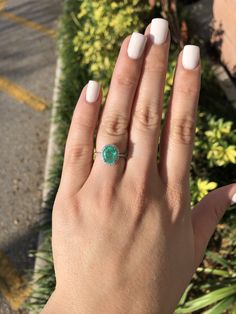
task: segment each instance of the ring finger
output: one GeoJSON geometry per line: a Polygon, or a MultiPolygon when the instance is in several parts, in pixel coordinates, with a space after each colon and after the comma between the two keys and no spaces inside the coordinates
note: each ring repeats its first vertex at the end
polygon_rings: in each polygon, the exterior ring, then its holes
{"type": "MultiPolygon", "coordinates": [[[[125,153],[127,149],[128,130],[130,121],[130,114],[135,93],[138,83],[141,71],[143,59],[143,54],[147,38],[142,34],[135,32],[133,34],[125,39],[122,45],[113,74],[106,102],[101,119],[98,131],[96,147],[97,152],[101,152],[104,146],[110,144],[115,144],[121,153],[125,153]]],[[[118,175],[123,172],[124,166],[125,164],[121,157],[116,164],[109,168],[101,159],[100,156],[97,156],[92,171],[98,178],[102,173],[102,176],[109,174],[109,181],[116,177],[118,175]]]]}

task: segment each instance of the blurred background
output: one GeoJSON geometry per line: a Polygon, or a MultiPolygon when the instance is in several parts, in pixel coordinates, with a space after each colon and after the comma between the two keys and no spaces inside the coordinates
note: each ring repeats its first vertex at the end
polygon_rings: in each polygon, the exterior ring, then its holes
{"type": "MultiPolygon", "coordinates": [[[[202,84],[190,181],[192,197],[192,206],[209,192],[218,186],[236,182],[236,0],[126,0],[115,1],[95,0],[0,0],[0,203],[0,314],[12,314],[39,313],[55,286],[55,282],[50,242],[51,236],[51,210],[60,179],[65,141],[75,103],[83,87],[90,78],[97,80],[102,84],[104,93],[104,103],[113,69],[123,38],[134,31],[143,32],[153,17],[162,17],[168,19],[172,38],[168,71],[166,78],[163,119],[164,119],[172,84],[177,55],[184,45],[190,43],[201,46],[202,66],[202,84]]],[[[206,313],[211,314],[236,313],[236,206],[231,206],[211,240],[205,258],[179,303],[176,313],[206,313]]]]}

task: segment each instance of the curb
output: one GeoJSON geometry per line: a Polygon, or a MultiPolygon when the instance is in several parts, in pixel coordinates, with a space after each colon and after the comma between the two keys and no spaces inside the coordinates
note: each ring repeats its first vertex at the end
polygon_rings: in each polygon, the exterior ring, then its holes
{"type": "MultiPolygon", "coordinates": [[[[54,85],[53,98],[51,115],[50,122],[49,138],[45,165],[44,178],[42,197],[42,209],[45,202],[50,191],[49,178],[50,180],[50,171],[52,167],[53,163],[53,158],[57,150],[57,146],[55,142],[55,136],[56,126],[55,119],[57,111],[58,96],[60,79],[61,78],[62,66],[61,58],[58,56],[56,67],[55,81],[54,85]]],[[[33,274],[33,278],[32,279],[33,283],[32,288],[34,292],[37,288],[37,272],[45,266],[46,262],[40,257],[36,256],[33,274]]],[[[39,232],[38,238],[37,253],[43,247],[45,236],[45,231],[41,230],[39,232]]],[[[29,314],[39,314],[34,310],[30,310],[29,314]]]]}

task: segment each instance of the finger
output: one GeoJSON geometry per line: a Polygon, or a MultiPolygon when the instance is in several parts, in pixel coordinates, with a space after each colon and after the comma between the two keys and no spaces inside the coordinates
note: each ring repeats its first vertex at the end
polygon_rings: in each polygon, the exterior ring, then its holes
{"type": "Polygon", "coordinates": [[[94,138],[94,132],[98,118],[99,108],[102,98],[102,93],[99,84],[95,81],[90,81],[83,89],[75,109],[74,111],[65,149],[64,162],[60,187],[61,187],[64,193],[71,194],[77,193],[86,180],[91,170],[93,160],[94,138]]]}
{"type": "Polygon", "coordinates": [[[232,184],[217,189],[211,192],[198,203],[195,207],[192,212],[192,222],[195,239],[195,244],[196,268],[200,264],[202,260],[208,243],[212,235],[215,230],[216,226],[224,214],[226,210],[232,203],[236,203],[236,184],[232,184]]]}
{"type": "Polygon", "coordinates": [[[162,112],[162,106],[166,73],[167,68],[170,40],[168,25],[168,21],[158,18],[153,20],[147,28],[145,33],[148,37],[142,72],[132,111],[132,118],[130,132],[130,136],[129,151],[132,152],[132,158],[129,159],[127,165],[127,170],[132,169],[139,169],[145,172],[144,168],[150,167],[151,163],[157,171],[156,164],[157,152],[162,112]]]}
{"type": "MultiPolygon", "coordinates": [[[[125,39],[122,45],[113,74],[107,98],[98,131],[96,147],[96,151],[101,151],[105,144],[115,144],[121,153],[127,152],[127,147],[128,129],[130,121],[130,114],[137,85],[139,80],[143,59],[143,52],[145,48],[146,38],[143,34],[135,33],[125,39]]],[[[115,178],[117,174],[123,173],[124,159],[122,158],[112,167],[108,167],[98,156],[95,161],[93,169],[97,176],[101,175],[105,176],[109,174],[109,178],[112,182],[112,177],[115,178]]]]}
{"type": "Polygon", "coordinates": [[[161,177],[164,183],[171,187],[177,188],[175,187],[185,188],[189,180],[189,170],[191,162],[196,120],[196,116],[200,85],[200,54],[199,47],[191,45],[187,45],[179,55],[171,98],[161,138],[160,145],[160,161],[159,168],[161,177]]]}

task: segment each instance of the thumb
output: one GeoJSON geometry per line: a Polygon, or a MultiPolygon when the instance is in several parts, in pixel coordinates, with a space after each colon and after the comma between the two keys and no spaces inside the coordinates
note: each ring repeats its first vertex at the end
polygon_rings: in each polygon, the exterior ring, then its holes
{"type": "Polygon", "coordinates": [[[196,268],[201,262],[203,257],[208,243],[212,235],[215,230],[216,226],[224,214],[227,208],[232,204],[236,203],[236,184],[231,184],[217,189],[211,192],[206,196],[193,208],[192,215],[192,221],[193,229],[195,240],[195,256],[196,268]]]}

